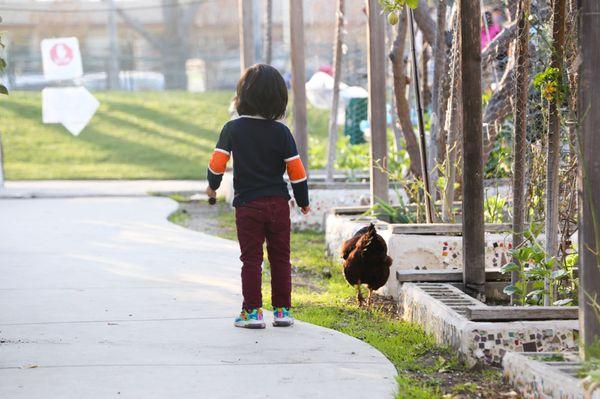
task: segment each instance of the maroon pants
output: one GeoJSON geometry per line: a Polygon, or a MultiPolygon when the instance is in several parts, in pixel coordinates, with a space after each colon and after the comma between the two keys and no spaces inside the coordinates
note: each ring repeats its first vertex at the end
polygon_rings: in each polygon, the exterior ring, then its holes
{"type": "Polygon", "coordinates": [[[291,275],[290,252],[290,211],[288,201],[282,197],[264,197],[236,208],[236,222],[238,239],[241,251],[240,259],[243,263],[241,275],[243,298],[243,308],[247,310],[262,307],[261,283],[263,255],[263,245],[266,240],[269,263],[271,269],[272,307],[291,307],[291,275]]]}

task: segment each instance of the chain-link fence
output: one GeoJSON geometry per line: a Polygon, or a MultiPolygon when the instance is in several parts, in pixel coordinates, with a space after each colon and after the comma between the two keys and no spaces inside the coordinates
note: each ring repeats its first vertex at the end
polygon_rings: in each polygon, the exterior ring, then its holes
{"type": "MultiPolygon", "coordinates": [[[[93,89],[99,90],[108,89],[113,57],[117,59],[120,79],[119,90],[186,88],[188,79],[194,80],[191,89],[208,90],[234,87],[239,73],[238,0],[164,0],[115,2],[115,10],[107,2],[93,2],[71,1],[56,3],[5,0],[0,2],[7,47],[4,51],[8,64],[6,80],[13,89],[39,89],[47,84],[43,78],[40,45],[42,38],[73,36],[79,38],[84,74],[83,83],[93,89]],[[115,19],[116,54],[111,53],[109,17],[113,11],[115,19]]],[[[305,29],[307,78],[318,70],[331,65],[335,17],[335,2],[307,0],[305,4],[305,29]]],[[[366,17],[363,11],[363,0],[348,1],[344,63],[344,81],[350,84],[364,84],[366,80],[365,31],[366,17]]],[[[272,46],[271,63],[287,75],[289,71],[289,27],[287,2],[274,1],[272,9],[272,23],[270,31],[272,46]]],[[[255,62],[263,62],[267,57],[263,49],[267,34],[264,7],[265,0],[251,0],[254,8],[254,24],[255,62]]]]}

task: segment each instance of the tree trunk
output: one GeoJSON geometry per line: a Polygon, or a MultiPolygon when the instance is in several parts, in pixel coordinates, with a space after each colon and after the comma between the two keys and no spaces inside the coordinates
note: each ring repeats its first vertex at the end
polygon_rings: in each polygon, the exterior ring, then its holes
{"type": "Polygon", "coordinates": [[[272,0],[264,0],[265,10],[264,9],[265,15],[264,28],[263,37],[264,43],[263,41],[264,49],[263,47],[264,60],[265,64],[270,65],[272,62],[272,4],[273,6],[272,0]]]}
{"type": "Polygon", "coordinates": [[[108,13],[108,21],[107,25],[109,44],[109,56],[108,77],[107,81],[109,90],[119,90],[119,56],[118,39],[116,19],[116,8],[114,0],[109,0],[108,5],[109,8],[108,13]]]}
{"type": "Polygon", "coordinates": [[[120,8],[116,9],[118,15],[133,29],[151,44],[155,48],[161,53],[163,74],[165,79],[165,88],[170,89],[187,89],[187,84],[186,63],[190,46],[190,28],[193,23],[198,10],[202,3],[192,3],[183,10],[183,5],[179,4],[178,0],[163,0],[162,3],[163,22],[164,28],[162,35],[158,36],[145,28],[142,23],[131,17],[120,8]]]}
{"type": "Polygon", "coordinates": [[[385,33],[384,29],[385,23],[380,5],[378,0],[366,0],[368,23],[367,29],[368,59],[368,90],[369,96],[368,100],[369,106],[368,115],[371,128],[371,164],[370,173],[371,195],[371,205],[381,202],[389,203],[389,188],[388,177],[384,170],[387,168],[387,136],[385,86],[386,71],[385,64],[385,33]]]}
{"type": "Polygon", "coordinates": [[[162,57],[165,80],[165,87],[168,89],[178,89],[183,90],[187,89],[187,83],[186,64],[189,47],[189,36],[187,30],[181,24],[182,17],[184,15],[178,0],[163,0],[162,5],[162,10],[165,30],[164,35],[164,52],[162,57]]]}
{"type": "Polygon", "coordinates": [[[334,83],[332,97],[332,101],[330,113],[328,143],[328,158],[326,170],[326,180],[333,183],[334,177],[334,171],[337,139],[338,125],[337,121],[338,117],[339,97],[339,86],[341,81],[342,67],[341,69],[344,24],[345,0],[337,0],[337,11],[336,28],[334,48],[334,58],[333,62],[334,68],[334,83]]]}
{"type": "MultiPolygon", "coordinates": [[[[549,102],[548,113],[548,137],[546,183],[546,206],[545,223],[546,245],[545,249],[547,257],[551,258],[558,255],[559,196],[559,174],[561,133],[560,118],[560,100],[556,97],[549,102]]],[[[556,68],[560,71],[558,81],[558,87],[562,85],[563,59],[565,12],[566,0],[553,0],[553,11],[552,34],[553,39],[551,63],[551,67],[556,68]]],[[[550,305],[550,295],[544,295],[544,305],[550,305]]],[[[548,280],[545,280],[545,287],[548,291],[548,280]]],[[[554,263],[554,271],[558,266],[558,262],[554,263]]]]}
{"type": "Polygon", "coordinates": [[[253,1],[243,0],[238,0],[238,14],[240,22],[239,27],[240,62],[240,69],[242,74],[246,69],[254,64],[254,43],[253,36],[254,38],[253,25],[253,1]]]}
{"type": "Polygon", "coordinates": [[[421,161],[418,144],[410,117],[406,86],[407,86],[406,65],[404,58],[407,28],[407,20],[406,13],[402,12],[399,17],[399,21],[396,27],[396,37],[392,46],[392,50],[389,55],[392,65],[393,82],[397,113],[400,125],[410,160],[410,171],[415,177],[420,179],[422,176],[420,166],[421,161]]]}
{"type": "Polygon", "coordinates": [[[453,44],[450,69],[451,73],[450,94],[448,102],[448,108],[446,112],[446,122],[444,128],[447,133],[447,137],[445,167],[445,177],[446,183],[444,189],[444,193],[442,207],[442,218],[445,223],[453,222],[454,217],[453,212],[453,205],[455,193],[455,186],[457,163],[457,156],[459,141],[461,137],[459,124],[462,119],[462,81],[460,63],[461,46],[460,43],[460,28],[459,17],[454,19],[453,30],[453,44]]]}
{"type": "Polygon", "coordinates": [[[306,105],[305,74],[304,24],[303,11],[303,0],[290,0],[289,14],[290,18],[290,36],[291,58],[292,81],[293,103],[294,134],[299,154],[304,165],[308,169],[309,165],[308,160],[307,110],[306,105]]]}
{"type": "Polygon", "coordinates": [[[436,25],[435,21],[431,17],[429,8],[426,1],[419,1],[417,8],[413,10],[415,20],[420,31],[422,32],[423,38],[426,42],[432,45],[435,43],[436,31],[436,25]]]}
{"type": "Polygon", "coordinates": [[[438,179],[438,172],[437,168],[440,137],[440,127],[443,123],[442,110],[446,111],[444,106],[442,109],[442,100],[440,94],[443,90],[444,76],[448,71],[445,37],[447,6],[446,0],[440,0],[437,9],[435,39],[435,43],[433,47],[433,54],[434,66],[432,88],[432,98],[430,130],[430,148],[428,154],[428,163],[431,176],[432,186],[430,190],[435,200],[436,194],[435,184],[438,179]]]}
{"type": "Polygon", "coordinates": [[[463,263],[463,280],[466,292],[479,298],[485,298],[485,259],[484,218],[483,168],[482,151],[482,94],[481,81],[480,0],[459,0],[461,51],[462,98],[463,114],[462,118],[463,178],[463,263]]]}
{"type": "Polygon", "coordinates": [[[598,317],[600,294],[600,221],[598,213],[600,206],[600,138],[598,131],[600,124],[600,55],[600,3],[596,0],[579,0],[579,29],[581,62],[579,66],[580,82],[578,104],[578,115],[580,126],[580,172],[582,176],[582,190],[580,197],[582,213],[580,219],[579,241],[580,259],[580,333],[583,343],[580,347],[585,361],[593,357],[600,357],[598,342],[600,338],[600,318],[598,317]],[[591,351],[594,344],[596,345],[594,352],[591,351]]]}
{"type": "MultiPolygon", "coordinates": [[[[519,7],[517,15],[518,28],[515,61],[516,66],[515,87],[514,133],[513,168],[513,248],[518,248],[522,246],[523,242],[526,211],[528,206],[525,201],[526,147],[526,139],[527,105],[529,81],[529,27],[528,18],[530,7],[530,0],[519,0],[519,7]]],[[[511,280],[514,285],[518,281],[518,274],[513,272],[511,280]]]]}

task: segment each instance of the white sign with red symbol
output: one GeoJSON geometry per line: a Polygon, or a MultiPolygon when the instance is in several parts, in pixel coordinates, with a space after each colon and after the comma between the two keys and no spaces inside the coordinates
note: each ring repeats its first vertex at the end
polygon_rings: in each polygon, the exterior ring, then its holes
{"type": "Polygon", "coordinates": [[[46,39],[42,40],[41,45],[44,75],[47,80],[67,80],[77,78],[83,76],[82,62],[79,47],[78,39],[74,37],[60,38],[46,39]]]}

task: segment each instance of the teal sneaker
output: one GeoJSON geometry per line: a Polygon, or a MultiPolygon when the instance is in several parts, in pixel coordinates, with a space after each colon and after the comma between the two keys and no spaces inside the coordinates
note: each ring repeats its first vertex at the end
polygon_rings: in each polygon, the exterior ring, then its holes
{"type": "Polygon", "coordinates": [[[274,309],[274,317],[273,326],[278,327],[286,327],[290,326],[294,324],[294,319],[291,315],[289,308],[279,307],[274,309]]]}
{"type": "Polygon", "coordinates": [[[243,309],[240,314],[235,320],[234,324],[236,327],[254,329],[263,329],[266,327],[265,323],[263,319],[263,313],[261,308],[256,308],[251,310],[250,312],[244,309],[243,309]]]}

